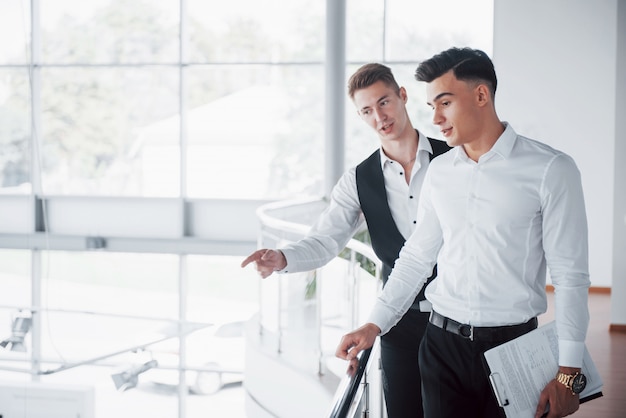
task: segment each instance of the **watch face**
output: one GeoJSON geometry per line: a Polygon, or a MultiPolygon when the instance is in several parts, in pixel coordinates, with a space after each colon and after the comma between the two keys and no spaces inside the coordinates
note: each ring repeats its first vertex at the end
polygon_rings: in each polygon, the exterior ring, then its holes
{"type": "Polygon", "coordinates": [[[574,378],[572,382],[572,390],[575,394],[579,394],[585,389],[587,381],[586,376],[583,374],[577,374],[574,378]]]}

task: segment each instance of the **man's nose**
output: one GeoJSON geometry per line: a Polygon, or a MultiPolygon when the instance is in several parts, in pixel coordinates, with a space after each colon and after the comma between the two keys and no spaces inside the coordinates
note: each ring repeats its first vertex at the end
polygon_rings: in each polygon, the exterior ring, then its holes
{"type": "Polygon", "coordinates": [[[374,109],[374,116],[376,121],[382,121],[386,119],[386,114],[380,109],[374,109]]]}
{"type": "Polygon", "coordinates": [[[432,121],[434,125],[439,125],[443,122],[443,118],[440,112],[436,110],[434,110],[433,113],[432,121]]]}

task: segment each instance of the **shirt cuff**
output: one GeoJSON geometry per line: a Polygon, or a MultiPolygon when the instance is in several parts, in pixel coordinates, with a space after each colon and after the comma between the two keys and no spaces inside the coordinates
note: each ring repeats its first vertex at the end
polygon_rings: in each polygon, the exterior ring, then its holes
{"type": "Polygon", "coordinates": [[[373,308],[369,316],[369,318],[366,322],[375,324],[377,326],[381,329],[380,335],[386,334],[393,326],[395,322],[392,314],[379,303],[376,303],[373,308]]]}
{"type": "Polygon", "coordinates": [[[564,340],[559,340],[559,366],[568,367],[573,367],[578,368],[582,367],[584,350],[585,348],[585,343],[583,342],[564,340]]]}
{"type": "Polygon", "coordinates": [[[281,270],[275,270],[274,272],[278,274],[284,274],[289,273],[289,272],[294,270],[289,261],[293,256],[294,251],[289,250],[288,248],[283,248],[285,249],[278,249],[276,250],[282,252],[285,258],[286,262],[286,266],[281,270]]]}

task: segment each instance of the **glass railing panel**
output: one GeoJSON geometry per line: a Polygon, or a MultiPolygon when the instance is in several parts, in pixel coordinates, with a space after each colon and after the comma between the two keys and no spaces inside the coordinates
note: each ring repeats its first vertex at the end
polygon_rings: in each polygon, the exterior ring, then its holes
{"type": "MultiPolygon", "coordinates": [[[[378,351],[372,356],[369,350],[363,353],[361,359],[361,378],[347,373],[348,363],[335,357],[335,350],[342,336],[366,320],[382,284],[380,278],[380,262],[369,245],[352,239],[341,254],[326,265],[315,270],[307,272],[276,275],[261,281],[259,325],[260,335],[268,333],[268,341],[277,341],[275,349],[282,361],[306,374],[316,372],[320,376],[331,375],[338,386],[334,391],[333,408],[339,408],[338,413],[344,414],[346,407],[353,413],[365,410],[375,412],[370,417],[382,417],[382,395],[378,351]],[[339,400],[344,405],[335,405],[339,400]]],[[[279,248],[304,237],[310,225],[326,205],[321,200],[305,203],[298,202],[290,209],[289,201],[265,206],[258,211],[261,222],[259,248],[279,248]]]]}

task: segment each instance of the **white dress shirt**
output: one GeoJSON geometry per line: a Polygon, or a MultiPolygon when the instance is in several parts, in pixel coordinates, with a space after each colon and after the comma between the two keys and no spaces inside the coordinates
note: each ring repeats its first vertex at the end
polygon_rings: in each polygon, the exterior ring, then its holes
{"type": "MultiPolygon", "coordinates": [[[[357,190],[356,179],[356,166],[344,173],[331,192],[329,205],[319,217],[305,238],[281,249],[287,261],[287,266],[278,273],[308,271],[323,266],[339,254],[364,221],[357,190]]],[[[425,174],[429,164],[429,156],[433,151],[428,138],[418,131],[419,138],[416,159],[412,170],[410,184],[407,184],[401,164],[387,157],[381,148],[380,153],[387,198],[391,213],[400,233],[407,239],[415,229],[418,199],[425,174]]]]}
{"type": "Polygon", "coordinates": [[[545,290],[547,265],[555,289],[556,321],[559,338],[559,365],[580,368],[589,317],[586,297],[589,288],[587,225],[580,174],[574,162],[569,156],[546,145],[518,135],[505,123],[506,129],[491,149],[476,162],[468,158],[462,147],[457,147],[433,161],[425,177],[418,210],[416,231],[406,242],[384,289],[371,314],[369,321],[379,326],[384,334],[396,323],[411,304],[437,262],[438,276],[426,289],[425,295],[438,313],[462,323],[478,326],[502,326],[522,323],[546,311],[547,299],[545,290]]]}

